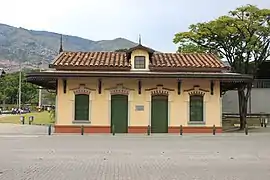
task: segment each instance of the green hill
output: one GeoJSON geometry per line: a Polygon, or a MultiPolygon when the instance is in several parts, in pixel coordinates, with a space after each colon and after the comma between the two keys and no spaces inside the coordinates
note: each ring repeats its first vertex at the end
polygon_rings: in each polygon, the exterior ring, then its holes
{"type": "MultiPolygon", "coordinates": [[[[30,30],[22,28],[18,28],[4,24],[0,24],[0,67],[9,68],[13,70],[18,68],[19,62],[21,62],[26,66],[32,68],[37,66],[43,61],[45,68],[48,63],[52,61],[57,54],[59,50],[60,36],[62,35],[53,32],[41,31],[30,30]]],[[[112,40],[108,40],[94,41],[74,36],[63,35],[63,42],[64,50],[77,51],[113,51],[118,49],[134,47],[137,44],[124,38],[117,38],[112,40]]]]}

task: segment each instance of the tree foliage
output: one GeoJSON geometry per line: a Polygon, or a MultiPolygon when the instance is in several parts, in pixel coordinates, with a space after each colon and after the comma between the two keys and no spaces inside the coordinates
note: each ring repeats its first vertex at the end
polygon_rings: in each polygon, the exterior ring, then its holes
{"type": "Polygon", "coordinates": [[[184,49],[192,45],[197,47],[196,51],[216,51],[226,58],[232,67],[234,72],[249,74],[254,74],[254,68],[249,71],[249,62],[254,61],[256,65],[260,64],[270,56],[269,46],[270,40],[270,9],[260,9],[255,6],[246,5],[229,12],[229,15],[220,17],[209,22],[193,24],[189,28],[188,32],[177,33],[174,39],[174,43],[179,44],[179,50],[184,49]]]}
{"type": "Polygon", "coordinates": [[[199,44],[196,44],[192,42],[185,42],[187,43],[181,44],[178,48],[178,52],[183,53],[203,53],[208,52],[208,49],[198,45],[199,44]]]}
{"type": "MultiPolygon", "coordinates": [[[[251,5],[246,5],[229,12],[227,16],[222,16],[214,20],[207,22],[194,24],[189,27],[189,31],[177,33],[174,38],[174,43],[179,44],[179,48],[180,52],[186,49],[194,52],[199,51],[210,52],[214,52],[223,57],[226,58],[230,65],[233,72],[245,74],[249,74],[254,76],[257,70],[258,66],[270,56],[270,9],[259,9],[258,7],[251,5]]],[[[243,128],[247,111],[247,102],[250,95],[250,91],[252,86],[250,82],[246,84],[238,87],[239,105],[241,124],[241,128],[243,128]]]]}
{"type": "MultiPolygon", "coordinates": [[[[5,76],[0,78],[0,102],[2,102],[2,104],[16,104],[18,99],[19,89],[19,72],[15,72],[15,73],[6,74],[5,76]]],[[[38,102],[38,90],[37,86],[34,85],[26,82],[25,74],[26,73],[22,72],[22,76],[21,93],[21,100],[22,104],[34,104],[38,102]]]]}
{"type": "Polygon", "coordinates": [[[129,50],[126,48],[121,48],[123,49],[118,49],[114,51],[116,52],[127,52],[129,50]]]}

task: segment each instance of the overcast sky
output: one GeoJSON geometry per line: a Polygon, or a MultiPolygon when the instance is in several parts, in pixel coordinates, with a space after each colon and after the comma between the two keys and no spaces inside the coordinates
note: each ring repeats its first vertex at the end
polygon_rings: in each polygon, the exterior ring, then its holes
{"type": "Polygon", "coordinates": [[[126,38],[133,41],[138,42],[138,35],[141,34],[142,38],[142,44],[160,51],[164,51],[175,52],[176,46],[172,42],[175,33],[187,30],[188,26],[193,23],[207,21],[223,15],[239,6],[249,4],[257,5],[262,8],[270,8],[270,0],[75,0],[1,0],[0,23],[8,24],[13,26],[36,30],[43,30],[82,37],[93,40],[113,39],[119,37],[126,38]]]}

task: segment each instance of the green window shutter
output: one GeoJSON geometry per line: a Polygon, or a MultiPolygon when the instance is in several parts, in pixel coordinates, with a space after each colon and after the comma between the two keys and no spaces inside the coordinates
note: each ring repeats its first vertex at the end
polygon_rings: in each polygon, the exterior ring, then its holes
{"type": "Polygon", "coordinates": [[[190,121],[196,121],[200,122],[203,121],[203,96],[197,95],[192,95],[194,96],[190,96],[190,121]]]}
{"type": "Polygon", "coordinates": [[[79,94],[75,95],[75,120],[89,120],[89,95],[82,94],[79,94]]]}

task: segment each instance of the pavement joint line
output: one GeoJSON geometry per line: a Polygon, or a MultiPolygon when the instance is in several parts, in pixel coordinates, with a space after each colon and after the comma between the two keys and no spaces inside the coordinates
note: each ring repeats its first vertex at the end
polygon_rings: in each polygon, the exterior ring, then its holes
{"type": "Polygon", "coordinates": [[[0,135],[0,138],[23,138],[36,137],[40,137],[37,135],[0,135]]]}

